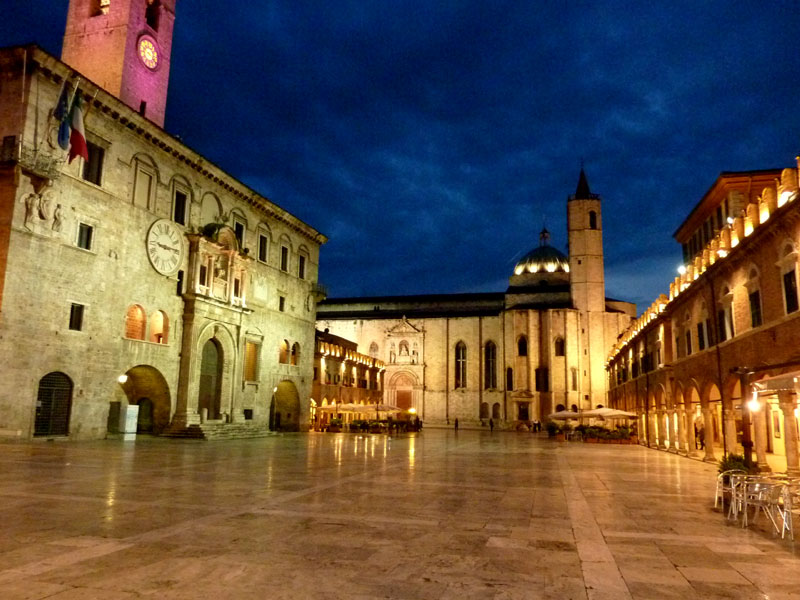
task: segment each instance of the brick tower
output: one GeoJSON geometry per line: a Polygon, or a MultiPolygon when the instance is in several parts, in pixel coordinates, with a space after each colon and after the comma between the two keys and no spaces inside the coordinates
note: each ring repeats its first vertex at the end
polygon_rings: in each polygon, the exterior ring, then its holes
{"type": "Polygon", "coordinates": [[[62,60],[155,123],[163,127],[167,95],[176,0],[70,0],[62,53],[62,60]]]}
{"type": "Polygon", "coordinates": [[[582,408],[593,408],[598,404],[605,402],[605,362],[607,346],[605,331],[606,310],[601,210],[601,199],[599,195],[591,193],[586,175],[582,167],[575,195],[569,197],[567,204],[567,221],[569,248],[570,285],[573,307],[579,310],[581,321],[582,370],[588,376],[582,378],[582,408]]]}

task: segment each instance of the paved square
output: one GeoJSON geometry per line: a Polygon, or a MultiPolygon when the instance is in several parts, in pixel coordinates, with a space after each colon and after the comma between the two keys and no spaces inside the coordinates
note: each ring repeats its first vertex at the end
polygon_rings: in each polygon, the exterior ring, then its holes
{"type": "Polygon", "coordinates": [[[561,443],[522,433],[425,430],[422,434],[403,437],[339,434],[290,434],[259,440],[196,442],[152,438],[130,443],[112,441],[84,443],[0,443],[0,597],[4,600],[258,598],[454,598],[611,598],[797,598],[800,594],[800,564],[791,541],[776,539],[767,529],[743,530],[712,510],[715,466],[640,447],[561,443]]]}

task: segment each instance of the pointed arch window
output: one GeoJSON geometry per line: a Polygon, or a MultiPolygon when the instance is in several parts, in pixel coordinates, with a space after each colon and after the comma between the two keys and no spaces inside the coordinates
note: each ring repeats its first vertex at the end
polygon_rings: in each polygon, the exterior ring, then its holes
{"type": "Polygon", "coordinates": [[[528,345],[526,336],[522,335],[518,340],[518,356],[528,356],[528,345]]]}
{"type": "Polygon", "coordinates": [[[160,310],[153,313],[150,319],[150,341],[154,343],[167,344],[169,336],[169,320],[167,314],[160,310]]]}
{"type": "Polygon", "coordinates": [[[594,211],[589,211],[589,225],[590,229],[595,230],[598,228],[597,219],[597,213],[594,211]]]}
{"type": "Polygon", "coordinates": [[[146,0],[145,18],[146,22],[153,30],[157,31],[159,26],[160,0],[146,0]]]}
{"type": "Polygon", "coordinates": [[[514,387],[513,369],[509,366],[506,371],[506,391],[513,391],[514,387]]]}
{"type": "Polygon", "coordinates": [[[554,342],[554,350],[555,356],[561,357],[565,356],[565,340],[561,337],[557,337],[554,342]]]}
{"type": "Polygon", "coordinates": [[[454,384],[455,389],[461,389],[466,388],[467,376],[467,350],[466,345],[462,342],[457,342],[455,349],[455,369],[454,373],[455,377],[454,384]]]}
{"type": "Polygon", "coordinates": [[[295,342],[292,346],[291,351],[291,365],[295,365],[295,366],[299,364],[300,356],[300,347],[299,343],[295,342]]]}
{"type": "Polygon", "coordinates": [[[496,363],[497,357],[497,346],[491,341],[486,344],[484,351],[484,389],[495,389],[497,385],[496,363]]]}

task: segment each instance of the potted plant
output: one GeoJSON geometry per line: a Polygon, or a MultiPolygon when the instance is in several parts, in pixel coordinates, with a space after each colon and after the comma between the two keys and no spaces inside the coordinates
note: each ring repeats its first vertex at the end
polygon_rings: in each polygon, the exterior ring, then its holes
{"type": "Polygon", "coordinates": [[[332,418],[329,423],[327,430],[329,432],[341,432],[342,420],[337,418],[332,418]]]}
{"type": "Polygon", "coordinates": [[[547,421],[546,425],[546,429],[549,437],[555,437],[559,433],[560,429],[559,425],[553,421],[547,421]]]}

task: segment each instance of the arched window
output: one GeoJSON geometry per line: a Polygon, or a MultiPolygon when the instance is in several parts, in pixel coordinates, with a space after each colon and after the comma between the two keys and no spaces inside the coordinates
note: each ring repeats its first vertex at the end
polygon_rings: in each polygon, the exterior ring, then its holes
{"type": "Polygon", "coordinates": [[[554,342],[554,348],[555,356],[565,356],[565,340],[561,337],[557,337],[554,342]]]}
{"type": "Polygon", "coordinates": [[[528,352],[528,347],[527,340],[526,336],[522,335],[518,340],[518,356],[527,356],[528,352]]]}
{"type": "Polygon", "coordinates": [[[289,348],[290,348],[288,340],[283,340],[280,345],[279,356],[279,363],[283,364],[287,364],[289,361],[289,348]]]}
{"type": "Polygon", "coordinates": [[[480,409],[479,418],[482,419],[488,419],[489,417],[489,404],[485,402],[484,402],[480,404],[480,409]]]}
{"type": "Polygon", "coordinates": [[[295,365],[295,366],[299,364],[300,356],[300,347],[299,343],[295,342],[291,348],[291,365],[295,365]]]}
{"type": "Polygon", "coordinates": [[[500,411],[501,407],[499,403],[494,403],[492,406],[492,418],[495,419],[500,419],[500,411]]]}
{"type": "Polygon", "coordinates": [[[589,214],[589,223],[590,229],[594,229],[593,230],[597,229],[597,215],[595,211],[590,211],[589,214]]]}
{"type": "Polygon", "coordinates": [[[155,343],[166,344],[168,343],[169,330],[169,323],[167,315],[162,311],[158,310],[150,317],[150,341],[155,343]]]}
{"type": "Polygon", "coordinates": [[[495,344],[490,341],[485,345],[484,360],[484,389],[494,389],[497,387],[496,364],[497,349],[495,344]]]}
{"type": "Polygon", "coordinates": [[[506,371],[506,391],[512,391],[514,388],[513,369],[509,366],[506,371]]]}
{"type": "Polygon", "coordinates": [[[73,385],[69,377],[63,373],[57,372],[51,372],[40,379],[38,388],[34,429],[34,436],[68,435],[71,406],[71,400],[73,385]]]}
{"type": "Polygon", "coordinates": [[[144,340],[145,338],[146,326],[146,317],[144,309],[139,305],[133,305],[128,308],[126,315],[125,330],[125,337],[129,339],[144,340]]]}
{"type": "Polygon", "coordinates": [[[457,342],[455,349],[455,389],[466,388],[467,376],[467,350],[466,345],[462,342],[457,342]]]}

